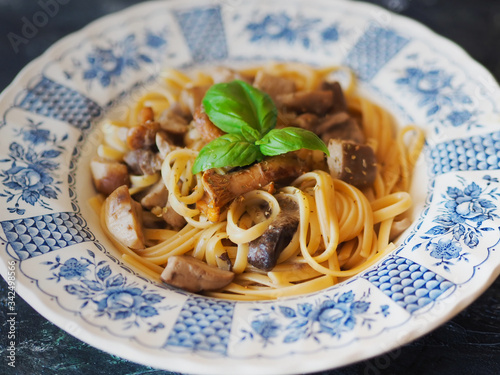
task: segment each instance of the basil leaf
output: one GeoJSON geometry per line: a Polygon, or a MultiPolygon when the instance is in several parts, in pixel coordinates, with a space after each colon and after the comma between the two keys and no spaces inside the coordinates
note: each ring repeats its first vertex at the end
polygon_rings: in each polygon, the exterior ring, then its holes
{"type": "Polygon", "coordinates": [[[209,88],[203,99],[203,105],[206,113],[212,122],[219,128],[227,133],[243,135],[247,141],[253,142],[259,139],[276,125],[277,110],[271,98],[267,94],[240,80],[236,80],[228,83],[222,83],[216,84],[209,88]]]}
{"type": "Polygon", "coordinates": [[[320,150],[329,156],[329,152],[325,144],[315,133],[301,128],[293,127],[286,127],[288,128],[274,129],[267,133],[262,139],[255,142],[255,144],[260,146],[260,150],[264,155],[271,156],[279,155],[287,152],[294,151],[304,148],[311,150],[320,150]]]}
{"type": "Polygon", "coordinates": [[[192,168],[192,173],[195,174],[212,168],[245,166],[263,158],[258,146],[253,143],[247,141],[243,136],[235,134],[226,134],[217,138],[206,145],[201,149],[192,168]]]}

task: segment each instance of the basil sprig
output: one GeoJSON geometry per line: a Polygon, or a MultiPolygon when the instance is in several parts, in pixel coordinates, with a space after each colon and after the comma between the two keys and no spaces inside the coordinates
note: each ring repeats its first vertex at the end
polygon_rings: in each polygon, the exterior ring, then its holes
{"type": "Polygon", "coordinates": [[[328,154],[328,149],[324,143],[316,134],[301,128],[290,127],[279,129],[275,129],[277,118],[277,109],[269,95],[241,80],[236,80],[228,83],[215,84],[208,90],[203,100],[204,109],[209,118],[218,128],[227,133],[204,146],[200,151],[194,163],[192,170],[194,174],[213,168],[246,166],[256,161],[261,161],[264,156],[274,156],[301,149],[320,150],[328,154]]]}

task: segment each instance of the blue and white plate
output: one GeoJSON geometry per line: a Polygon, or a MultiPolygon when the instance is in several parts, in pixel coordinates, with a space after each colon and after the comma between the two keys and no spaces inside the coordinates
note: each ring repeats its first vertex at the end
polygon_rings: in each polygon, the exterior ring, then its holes
{"type": "Polygon", "coordinates": [[[139,363],[175,371],[204,374],[279,374],[311,372],[342,366],[398,347],[438,327],[478,297],[499,274],[500,202],[500,111],[500,90],[491,75],[457,47],[416,23],[370,5],[347,1],[185,1],[147,2],[106,18],[61,41],[24,69],[0,99],[0,271],[5,278],[13,260],[18,293],[45,317],[78,338],[98,348],[139,363]],[[128,267],[104,235],[87,201],[94,193],[88,166],[100,140],[96,124],[110,111],[119,110],[123,102],[145,91],[163,67],[186,68],[208,65],[230,65],[273,60],[299,61],[320,66],[339,64],[350,66],[358,75],[362,93],[390,110],[401,124],[416,123],[426,131],[427,145],[417,165],[412,189],[414,223],[397,244],[397,249],[375,266],[348,281],[312,295],[262,302],[228,302],[170,290],[128,267]]]}

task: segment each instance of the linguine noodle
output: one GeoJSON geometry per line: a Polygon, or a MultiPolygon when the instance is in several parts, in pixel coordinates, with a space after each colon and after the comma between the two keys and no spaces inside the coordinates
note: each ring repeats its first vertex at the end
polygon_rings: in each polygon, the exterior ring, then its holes
{"type": "MultiPolygon", "coordinates": [[[[131,176],[130,194],[138,193],[162,178],[167,188],[169,207],[185,218],[187,224],[179,231],[164,229],[146,229],[145,234],[148,247],[138,250],[132,250],[123,245],[108,231],[103,217],[101,221],[104,231],[123,255],[124,260],[157,281],[169,257],[186,253],[215,267],[222,266],[221,256],[226,253],[236,276],[233,282],[221,290],[204,294],[220,298],[240,300],[268,299],[313,292],[333,285],[361,272],[376,262],[394,248],[390,234],[393,223],[404,219],[412,203],[409,192],[412,171],[424,143],[423,132],[415,126],[407,126],[398,132],[389,113],[374,103],[357,95],[354,75],[343,67],[316,68],[296,63],[275,63],[239,71],[245,77],[254,77],[261,69],[272,75],[294,79],[299,90],[314,90],[333,72],[344,70],[351,75],[350,85],[343,89],[350,112],[359,118],[368,144],[373,147],[377,160],[377,174],[373,186],[362,190],[332,177],[329,173],[322,170],[313,170],[298,177],[288,186],[279,187],[273,194],[263,190],[250,191],[236,199],[223,211],[219,222],[211,223],[195,204],[202,199],[204,192],[201,174],[193,175],[191,169],[198,152],[187,148],[179,148],[169,153],[164,159],[160,173],[152,175],[131,176]],[[278,258],[278,264],[268,273],[247,264],[248,243],[262,235],[281,210],[276,197],[281,193],[298,203],[300,215],[297,232],[278,258]],[[269,207],[267,217],[254,207],[269,207]]],[[[103,143],[98,149],[98,156],[119,161],[128,149],[118,135],[123,128],[135,126],[141,109],[151,107],[156,116],[179,100],[182,90],[187,87],[213,84],[213,79],[209,71],[188,75],[173,69],[166,69],[162,73],[163,86],[146,94],[133,105],[124,121],[106,120],[106,132],[103,143]]],[[[102,205],[102,197],[94,197],[91,203],[98,211],[102,205]]]]}

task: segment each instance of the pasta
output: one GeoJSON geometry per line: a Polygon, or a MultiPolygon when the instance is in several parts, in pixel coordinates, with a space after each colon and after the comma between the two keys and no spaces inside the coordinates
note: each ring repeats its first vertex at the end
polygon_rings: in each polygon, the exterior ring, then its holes
{"type": "MultiPolygon", "coordinates": [[[[173,69],[166,69],[161,73],[162,84],[136,101],[125,119],[116,120],[106,119],[104,139],[97,151],[99,158],[122,163],[130,149],[126,136],[145,112],[152,111],[152,118],[157,119],[168,109],[178,105],[187,113],[196,111],[196,106],[186,98],[186,92],[195,92],[197,88],[210,86],[217,82],[236,78],[254,82],[257,75],[264,73],[293,82],[298,93],[315,90],[336,73],[347,72],[350,78],[349,83],[343,90],[350,114],[360,123],[367,144],[373,149],[377,162],[374,182],[369,186],[358,188],[332,175],[326,167],[308,170],[285,184],[273,184],[246,192],[222,207],[214,222],[200,203],[207,199],[202,173],[193,174],[192,169],[201,147],[194,138],[190,140],[190,147],[176,146],[163,153],[159,169],[149,174],[131,173],[129,191],[133,197],[142,195],[162,180],[168,192],[168,205],[150,208],[156,218],[173,211],[186,221],[180,229],[145,227],[144,232],[144,247],[135,249],[125,245],[106,225],[103,194],[93,198],[91,203],[101,216],[101,222],[106,234],[122,253],[124,260],[157,281],[171,257],[178,255],[188,255],[203,261],[210,266],[230,270],[235,274],[233,281],[224,287],[204,294],[220,298],[240,300],[271,299],[311,292],[331,286],[361,272],[392,250],[396,224],[408,221],[408,209],[413,205],[409,192],[412,171],[424,143],[423,132],[415,126],[407,126],[397,133],[391,115],[379,106],[357,95],[354,75],[344,67],[315,68],[298,63],[273,63],[262,66],[236,71],[224,69],[186,74],[173,69]],[[278,256],[276,265],[270,270],[262,270],[248,262],[250,244],[261,236],[276,221],[284,198],[297,208],[298,222],[297,228],[278,256]]],[[[279,110],[277,124],[290,122],[295,113],[279,110]]],[[[315,163],[320,166],[324,156],[317,152],[309,152],[307,157],[320,161],[315,163]]],[[[217,175],[224,175],[230,172],[228,168],[216,169],[217,175]]],[[[188,130],[183,139],[191,137],[188,130]]]]}

